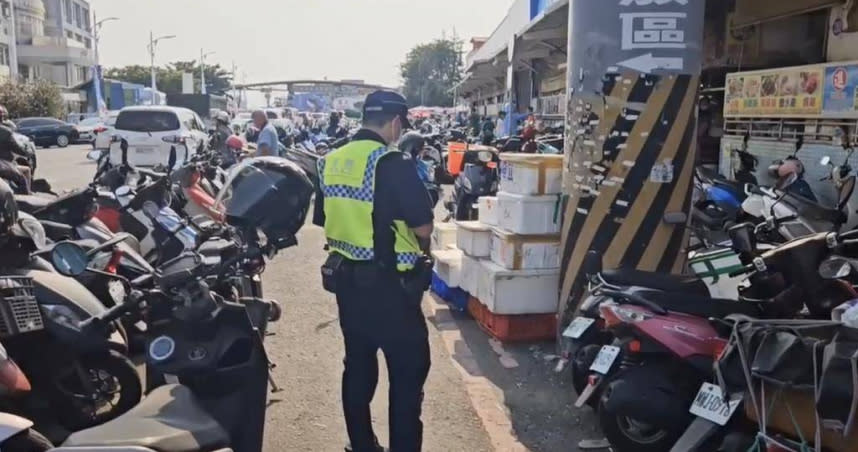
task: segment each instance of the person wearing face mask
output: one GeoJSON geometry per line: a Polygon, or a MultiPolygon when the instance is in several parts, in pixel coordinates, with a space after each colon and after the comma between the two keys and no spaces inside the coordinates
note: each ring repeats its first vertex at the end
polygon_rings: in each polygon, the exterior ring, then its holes
{"type": "Polygon", "coordinates": [[[432,262],[428,255],[433,223],[432,209],[411,154],[397,151],[395,144],[409,124],[407,104],[402,95],[389,91],[377,91],[368,95],[364,103],[362,126],[349,143],[327,154],[318,164],[319,183],[315,200],[314,224],[324,227],[329,257],[321,269],[324,288],[336,295],[345,348],[342,400],[350,444],[345,451],[362,452],[377,452],[386,450],[379,446],[373,431],[370,408],[378,380],[377,355],[379,348],[385,355],[390,383],[390,427],[391,450],[399,452],[418,452],[421,448],[423,427],[420,419],[424,385],[430,366],[430,354],[427,329],[420,303],[431,278],[432,262]]]}

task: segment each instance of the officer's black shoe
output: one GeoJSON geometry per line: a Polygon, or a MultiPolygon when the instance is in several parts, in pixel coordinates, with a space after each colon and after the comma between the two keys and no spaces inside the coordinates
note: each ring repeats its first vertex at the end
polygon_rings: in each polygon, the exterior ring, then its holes
{"type": "MultiPolygon", "coordinates": [[[[377,444],[376,445],[376,451],[379,452],[390,452],[389,449],[383,447],[377,444]]],[[[345,447],[345,452],[353,452],[353,450],[350,443],[348,443],[345,447]]]]}

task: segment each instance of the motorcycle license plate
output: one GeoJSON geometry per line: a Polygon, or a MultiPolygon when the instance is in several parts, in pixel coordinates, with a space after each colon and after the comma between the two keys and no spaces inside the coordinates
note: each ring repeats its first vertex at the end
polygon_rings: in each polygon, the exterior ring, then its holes
{"type": "Polygon", "coordinates": [[[610,369],[620,352],[620,348],[615,346],[605,345],[600,350],[598,354],[589,369],[592,371],[606,375],[610,369]]]}
{"type": "Polygon", "coordinates": [[[724,400],[722,392],[719,386],[704,382],[693,401],[689,411],[693,414],[722,426],[726,425],[729,420],[739,405],[742,399],[742,394],[735,394],[731,396],[729,400],[724,400]]]}
{"type": "Polygon", "coordinates": [[[153,154],[156,148],[152,147],[135,147],[134,151],[139,154],[153,154]]]}
{"type": "Polygon", "coordinates": [[[579,339],[596,320],[591,318],[585,317],[576,317],[565,330],[563,333],[563,337],[574,339],[579,339]]]}

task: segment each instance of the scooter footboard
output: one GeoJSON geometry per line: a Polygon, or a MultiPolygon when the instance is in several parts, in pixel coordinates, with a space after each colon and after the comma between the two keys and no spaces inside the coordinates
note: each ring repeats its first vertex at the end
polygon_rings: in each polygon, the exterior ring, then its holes
{"type": "Polygon", "coordinates": [[[656,366],[644,366],[638,368],[628,369],[620,376],[609,383],[603,394],[603,409],[612,414],[626,416],[636,419],[646,419],[648,423],[664,428],[674,428],[687,425],[691,420],[691,416],[688,411],[691,398],[678,387],[677,383],[656,366]]]}

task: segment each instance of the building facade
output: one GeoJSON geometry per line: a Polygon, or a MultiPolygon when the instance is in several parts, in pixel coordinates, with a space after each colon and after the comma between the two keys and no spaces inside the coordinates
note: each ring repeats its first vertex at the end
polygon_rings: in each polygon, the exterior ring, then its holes
{"type": "Polygon", "coordinates": [[[89,3],[85,0],[14,0],[14,12],[16,28],[18,75],[22,80],[43,79],[51,81],[62,87],[73,87],[91,78],[91,68],[94,63],[93,39],[90,8],[89,3]]]}

